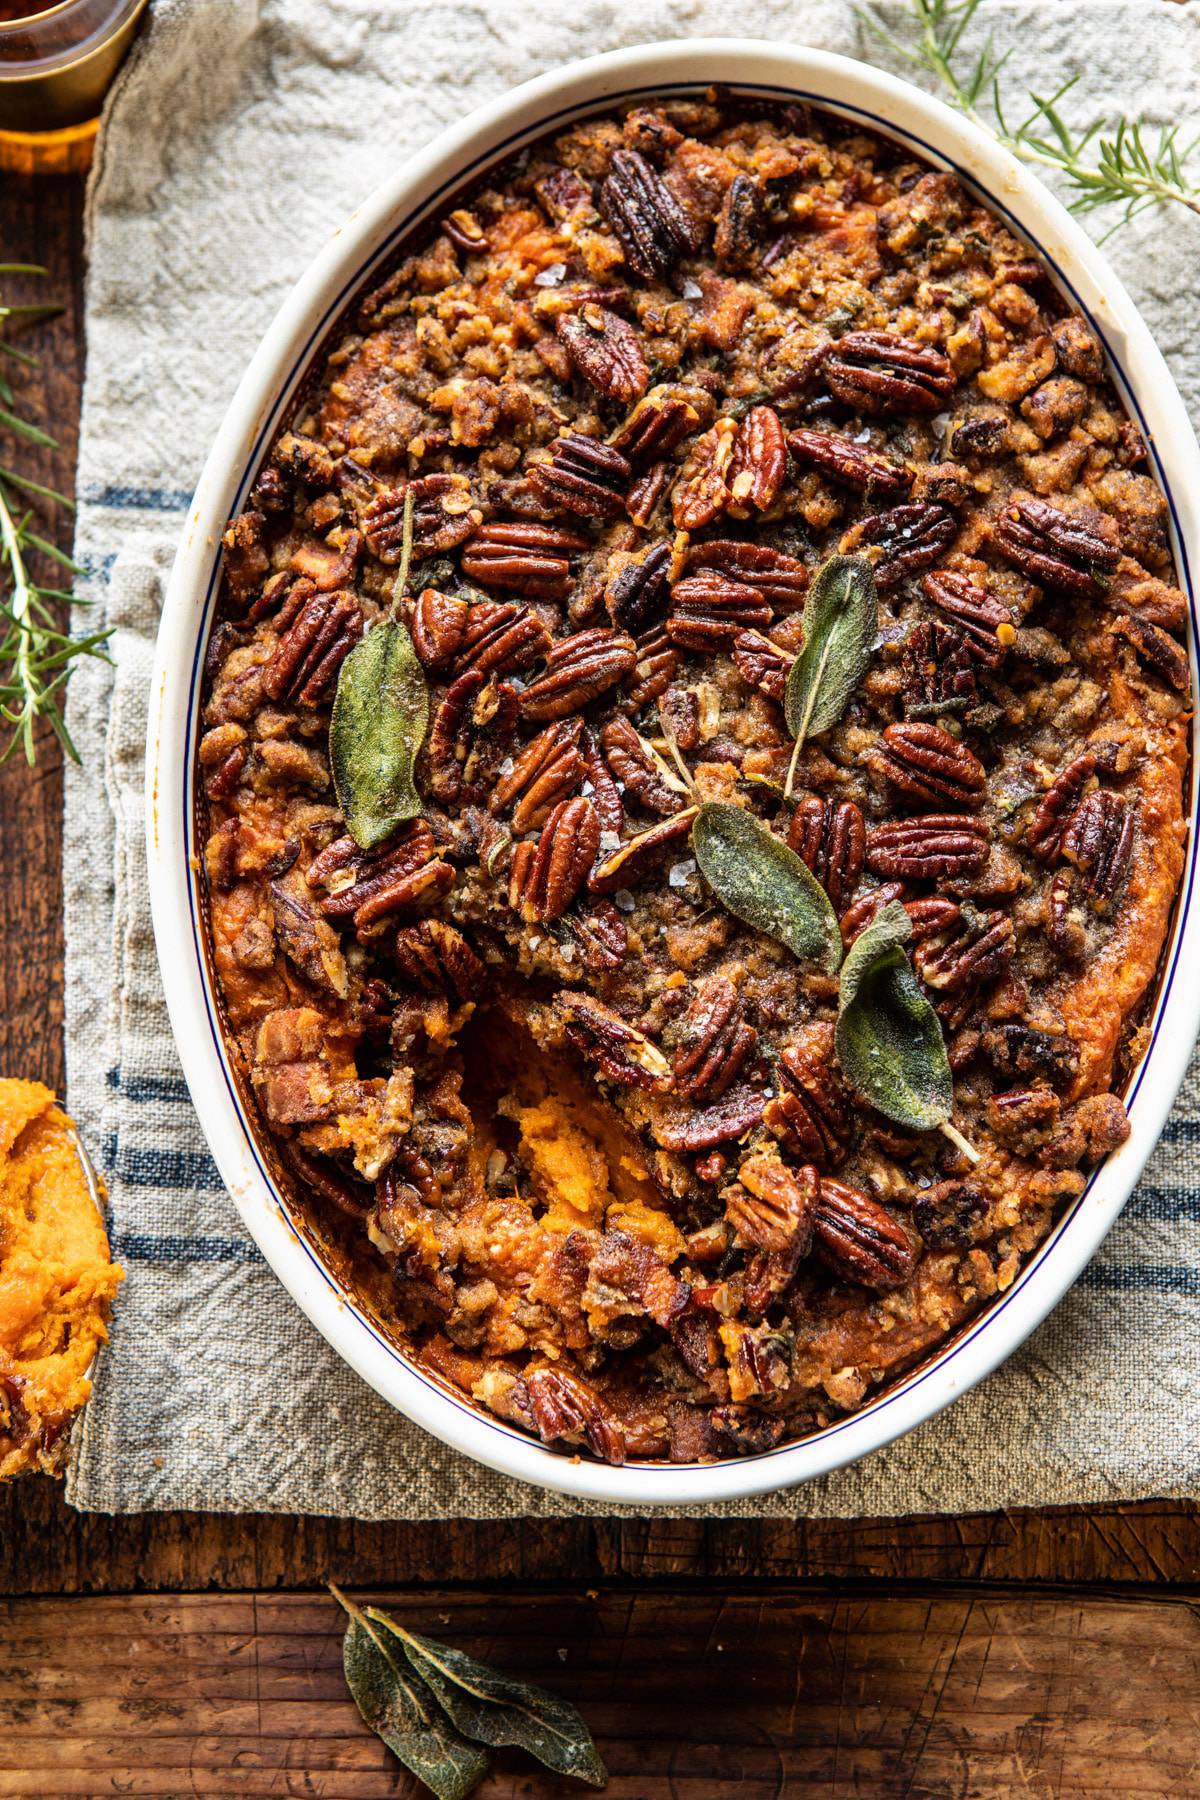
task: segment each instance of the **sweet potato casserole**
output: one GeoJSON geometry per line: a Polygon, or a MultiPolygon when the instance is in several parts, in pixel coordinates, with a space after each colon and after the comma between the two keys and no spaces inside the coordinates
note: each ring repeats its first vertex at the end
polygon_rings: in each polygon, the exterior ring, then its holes
{"type": "Polygon", "coordinates": [[[574,1452],[688,1462],[762,1451],[855,1408],[1006,1288],[1095,1162],[1128,1135],[1119,1089],[1144,1046],[1143,1019],[1182,870],[1190,679],[1164,503],[1087,320],[1065,309],[1041,262],[950,175],[820,113],[711,95],[593,118],[495,168],[414,238],[328,340],[225,542],[224,592],[208,663],[199,769],[211,947],[229,1040],[304,1225],[369,1310],[421,1365],[492,1412],[574,1452]]]}

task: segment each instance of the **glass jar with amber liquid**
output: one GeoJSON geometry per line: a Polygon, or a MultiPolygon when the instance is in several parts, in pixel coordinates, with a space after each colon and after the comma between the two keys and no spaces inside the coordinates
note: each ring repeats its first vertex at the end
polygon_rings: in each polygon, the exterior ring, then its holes
{"type": "Polygon", "coordinates": [[[0,168],[64,172],[88,166],[103,98],[131,42],[148,0],[0,0],[0,168]]]}

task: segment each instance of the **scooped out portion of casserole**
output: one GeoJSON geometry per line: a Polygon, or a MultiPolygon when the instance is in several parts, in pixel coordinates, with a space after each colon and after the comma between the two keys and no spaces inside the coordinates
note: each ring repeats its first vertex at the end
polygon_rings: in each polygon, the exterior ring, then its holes
{"type": "Polygon", "coordinates": [[[574,1452],[689,1462],[764,1451],[857,1407],[1001,1292],[1129,1126],[1119,1092],[1134,1061],[1182,866],[1190,678],[1164,502],[1088,321],[1066,310],[1039,259],[950,175],[817,111],[712,94],[593,117],[493,168],[409,242],[328,339],[225,541],[224,591],[209,654],[199,769],[211,949],[230,1042],[303,1222],[347,1284],[419,1362],[496,1414],[574,1452]]]}

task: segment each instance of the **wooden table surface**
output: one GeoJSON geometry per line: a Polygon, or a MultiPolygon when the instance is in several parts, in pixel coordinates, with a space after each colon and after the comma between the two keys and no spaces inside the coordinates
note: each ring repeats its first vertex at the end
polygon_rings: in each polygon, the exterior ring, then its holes
{"type": "MultiPolygon", "coordinates": [[[[383,1600],[420,1628],[552,1684],[584,1709],[613,1773],[609,1792],[623,1800],[764,1800],[779,1795],[895,1800],[1200,1798],[1200,1517],[1196,1506],[1167,1502],[895,1521],[640,1521],[365,1524],[331,1518],[178,1514],[119,1517],[75,1515],[52,1482],[37,1478],[0,1492],[0,1795],[405,1796],[423,1793],[360,1723],[339,1674],[340,1613],[322,1587],[328,1579],[383,1600]]],[[[0,1071],[62,1085],[61,775],[46,747],[34,774],[11,764],[0,779],[0,1071]]],[[[35,334],[45,360],[33,393],[63,445],[42,470],[69,489],[84,356],[81,322],[82,190],[77,181],[0,178],[0,256],[47,263],[64,313],[35,334]]],[[[480,1795],[539,1799],[573,1789],[506,1752],[480,1795]]]]}

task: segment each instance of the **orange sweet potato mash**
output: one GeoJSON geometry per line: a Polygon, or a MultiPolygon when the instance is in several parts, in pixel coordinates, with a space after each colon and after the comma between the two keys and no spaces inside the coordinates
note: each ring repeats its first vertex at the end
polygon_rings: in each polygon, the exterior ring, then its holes
{"type": "Polygon", "coordinates": [[[108,1308],[124,1272],[111,1262],[104,1226],[90,1194],[70,1136],[68,1120],[45,1085],[15,1079],[0,1079],[0,1479],[33,1469],[55,1471],[63,1463],[69,1423],[91,1393],[88,1371],[99,1344],[106,1339],[108,1308]]]}

